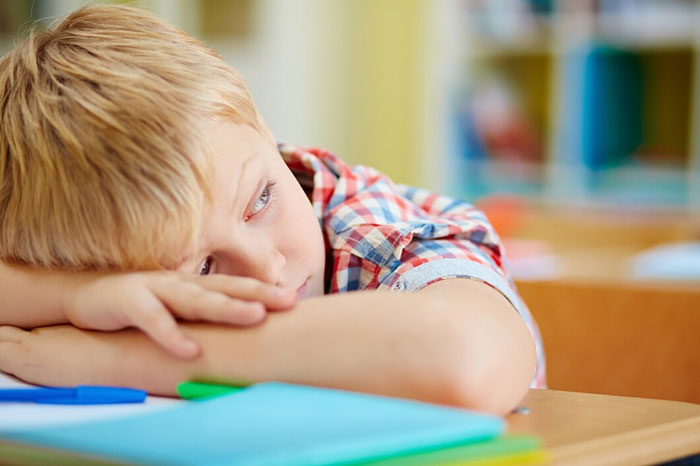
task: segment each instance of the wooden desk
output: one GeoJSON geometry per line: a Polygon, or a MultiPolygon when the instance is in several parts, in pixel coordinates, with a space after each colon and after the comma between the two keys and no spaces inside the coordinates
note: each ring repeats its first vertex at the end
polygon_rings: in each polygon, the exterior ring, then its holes
{"type": "Polygon", "coordinates": [[[543,447],[551,453],[552,464],[580,465],[637,465],[657,463],[700,453],[700,405],[682,402],[536,389],[530,391],[522,406],[529,408],[530,414],[512,414],[507,417],[509,432],[537,435],[542,441],[543,447]]]}
{"type": "MultiPolygon", "coordinates": [[[[541,438],[544,448],[549,451],[553,464],[578,465],[635,465],[656,463],[684,457],[700,452],[700,405],[680,402],[546,390],[531,390],[522,405],[530,409],[529,414],[512,414],[507,417],[509,432],[535,435],[541,438]]],[[[54,452],[47,449],[14,444],[0,439],[0,464],[27,465],[47,464],[78,465],[113,465],[118,463],[97,460],[63,452],[54,452]]]]}

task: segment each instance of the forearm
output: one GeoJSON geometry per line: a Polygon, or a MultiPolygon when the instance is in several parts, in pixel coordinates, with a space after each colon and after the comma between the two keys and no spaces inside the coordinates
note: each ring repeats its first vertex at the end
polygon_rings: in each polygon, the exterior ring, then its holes
{"type": "Polygon", "coordinates": [[[80,353],[102,353],[106,358],[97,368],[97,360],[90,364],[92,374],[82,374],[92,383],[111,383],[141,387],[154,394],[174,395],[177,383],[191,379],[208,380],[245,384],[273,380],[448,402],[450,397],[448,379],[454,378],[455,360],[464,358],[464,370],[468,370],[466,356],[453,354],[459,336],[452,330],[462,325],[447,312],[425,310],[418,312],[403,308],[415,303],[416,295],[367,292],[347,294],[306,300],[290,311],[270,313],[264,324],[251,328],[241,328],[204,324],[181,324],[186,333],[201,345],[202,350],[200,358],[189,361],[173,358],[154,344],[142,333],[134,330],[107,333],[82,332],[80,353]]]}
{"type": "Polygon", "coordinates": [[[0,316],[0,325],[11,325],[23,328],[31,328],[68,322],[63,307],[65,293],[72,285],[76,275],[69,272],[45,271],[21,265],[9,264],[0,261],[0,316]]]}
{"type": "Polygon", "coordinates": [[[454,401],[455,365],[468,370],[467,354],[456,354],[456,348],[463,345],[455,329],[460,323],[456,315],[446,310],[437,309],[427,298],[405,294],[362,292],[307,300],[290,312],[271,314],[265,324],[254,329],[233,332],[217,327],[192,327],[192,336],[204,345],[202,372],[192,375],[198,378],[232,377],[232,381],[252,382],[272,380],[315,385],[449,403],[454,401]]]}
{"type": "MultiPolygon", "coordinates": [[[[244,329],[207,325],[187,325],[186,330],[202,347],[202,357],[190,362],[172,358],[137,332],[120,332],[121,343],[114,342],[116,368],[104,374],[116,380],[94,380],[99,383],[117,383],[141,387],[158,394],[173,395],[178,382],[191,379],[210,380],[234,383],[250,383],[273,380],[338,388],[456,405],[498,413],[507,412],[525,394],[534,370],[534,345],[525,326],[512,308],[482,309],[503,298],[486,289],[485,294],[456,306],[449,293],[386,293],[374,292],[352,293],[306,300],[290,311],[270,314],[267,322],[257,327],[244,329]]],[[[113,336],[105,333],[105,340],[113,336]]]]}
{"type": "Polygon", "coordinates": [[[98,384],[122,385],[143,388],[154,394],[173,395],[179,382],[194,379],[244,384],[273,380],[346,389],[454,405],[501,414],[511,409],[525,394],[534,371],[534,343],[523,321],[497,291],[465,279],[456,288],[447,280],[418,293],[364,292],[335,295],[305,300],[292,310],[270,313],[267,321],[256,327],[240,328],[202,324],[183,325],[185,331],[201,345],[202,351],[197,359],[185,360],[172,357],[141,332],[134,330],[111,332],[82,331],[72,326],[47,327],[25,332],[10,327],[0,328],[0,369],[30,382],[53,385],[98,384]]]}

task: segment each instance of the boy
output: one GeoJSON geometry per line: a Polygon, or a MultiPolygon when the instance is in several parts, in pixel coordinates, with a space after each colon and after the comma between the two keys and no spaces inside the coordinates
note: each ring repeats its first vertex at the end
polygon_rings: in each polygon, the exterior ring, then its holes
{"type": "Polygon", "coordinates": [[[201,379],[241,383],[276,380],[412,398],[504,414],[518,403],[530,385],[543,386],[543,367],[537,330],[505,271],[499,239],[481,213],[466,204],[420,190],[397,186],[371,168],[349,167],[328,152],[279,146],[259,115],[241,78],[215,54],[188,36],[135,8],[95,6],[78,10],[46,32],[35,33],[0,61],[0,292],[0,369],[30,382],[55,385],[108,384],[142,387],[156,394],[173,395],[178,381],[201,379]]]}

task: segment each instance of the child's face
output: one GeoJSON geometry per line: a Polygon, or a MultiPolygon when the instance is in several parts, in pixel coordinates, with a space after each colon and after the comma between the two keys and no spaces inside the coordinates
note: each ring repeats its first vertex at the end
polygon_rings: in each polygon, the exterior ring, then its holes
{"type": "Polygon", "coordinates": [[[248,277],[298,290],[299,298],[322,295],[324,290],[325,247],[321,229],[308,198],[274,146],[247,124],[221,123],[208,130],[214,154],[214,180],[212,203],[204,207],[202,228],[195,256],[187,259],[179,269],[200,274],[218,273],[248,277]]]}

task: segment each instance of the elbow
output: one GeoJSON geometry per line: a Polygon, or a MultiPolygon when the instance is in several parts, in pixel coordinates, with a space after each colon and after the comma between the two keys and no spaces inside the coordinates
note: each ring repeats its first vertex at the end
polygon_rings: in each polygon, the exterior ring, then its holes
{"type": "Polygon", "coordinates": [[[443,373],[443,403],[463,408],[500,416],[505,416],[515,408],[527,394],[536,367],[536,352],[533,338],[523,321],[515,314],[517,320],[506,326],[501,321],[492,326],[487,323],[479,329],[466,329],[453,343],[452,348],[444,353],[444,357],[448,359],[443,366],[450,369],[443,373]]]}
{"type": "Polygon", "coordinates": [[[534,370],[523,370],[532,366],[520,360],[511,360],[507,361],[495,361],[487,363],[480,362],[474,365],[467,371],[460,374],[456,372],[446,385],[449,390],[449,404],[472,410],[500,416],[504,416],[511,412],[526,396],[534,370]]]}

